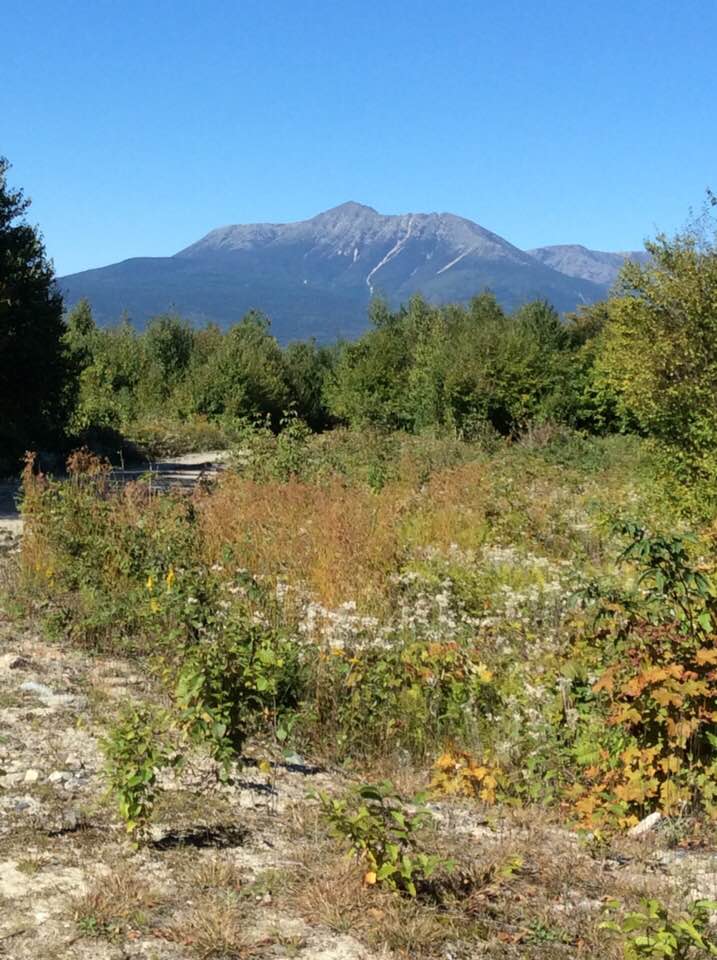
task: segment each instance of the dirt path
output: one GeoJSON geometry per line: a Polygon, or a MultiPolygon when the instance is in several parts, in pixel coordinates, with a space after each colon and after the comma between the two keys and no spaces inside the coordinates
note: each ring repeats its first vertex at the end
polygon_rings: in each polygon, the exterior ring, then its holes
{"type": "Polygon", "coordinates": [[[117,468],[112,471],[113,483],[122,484],[145,478],[155,489],[164,490],[174,487],[190,489],[204,480],[212,479],[224,468],[228,455],[226,451],[202,451],[149,462],[145,464],[131,465],[124,468],[117,468]]]}
{"type": "MultiPolygon", "coordinates": [[[[227,451],[203,451],[150,462],[144,465],[135,465],[114,469],[112,473],[113,482],[120,485],[147,477],[155,490],[164,490],[174,487],[190,489],[202,481],[215,477],[223,468],[227,458],[227,451]]],[[[19,481],[0,481],[0,550],[6,549],[14,544],[22,532],[22,520],[18,507],[19,481]]]]}
{"type": "Polygon", "coordinates": [[[4,481],[0,483],[0,551],[11,546],[21,534],[22,528],[22,521],[18,511],[16,500],[18,489],[18,483],[4,481]]]}

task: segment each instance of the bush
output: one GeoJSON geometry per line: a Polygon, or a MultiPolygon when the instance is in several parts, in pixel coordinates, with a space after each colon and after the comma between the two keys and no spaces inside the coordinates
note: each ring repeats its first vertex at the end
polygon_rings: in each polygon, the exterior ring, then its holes
{"type": "Polygon", "coordinates": [[[364,785],[345,797],[337,799],[323,794],[317,795],[322,808],[322,813],[334,836],[348,843],[349,849],[368,866],[363,882],[370,886],[376,884],[386,886],[389,890],[415,897],[439,870],[445,872],[452,870],[453,862],[427,852],[422,846],[422,835],[432,818],[430,812],[423,808],[405,804],[391,782],[387,781],[377,785],[364,785]]]}
{"type": "Polygon", "coordinates": [[[603,630],[599,635],[603,670],[593,689],[604,711],[610,734],[585,755],[587,788],[576,788],[578,810],[588,823],[601,817],[617,818],[623,823],[633,823],[655,807],[670,815],[686,810],[704,810],[713,816],[717,811],[717,712],[714,707],[717,696],[717,591],[709,578],[692,561],[688,547],[696,545],[685,537],[651,537],[636,524],[626,524],[622,529],[631,539],[619,560],[636,564],[638,575],[636,591],[627,595],[613,595],[599,612],[603,630]]]}

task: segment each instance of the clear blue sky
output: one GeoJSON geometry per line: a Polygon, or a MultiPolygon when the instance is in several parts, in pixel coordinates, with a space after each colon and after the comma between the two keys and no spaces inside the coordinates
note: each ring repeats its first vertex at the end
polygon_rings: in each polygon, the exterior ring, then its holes
{"type": "Polygon", "coordinates": [[[222,223],[299,220],[351,198],[384,212],[451,211],[474,219],[520,246],[574,241],[605,250],[639,247],[646,235],[683,226],[691,207],[700,208],[708,184],[717,190],[717,2],[713,0],[465,0],[124,0],[3,0],[0,69],[0,152],[12,161],[11,179],[33,198],[32,220],[40,225],[59,274],[139,255],[169,255],[222,223]]]}

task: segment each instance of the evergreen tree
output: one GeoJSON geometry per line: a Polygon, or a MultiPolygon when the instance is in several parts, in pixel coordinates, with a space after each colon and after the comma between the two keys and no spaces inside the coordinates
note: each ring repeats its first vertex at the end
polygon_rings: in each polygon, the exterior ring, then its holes
{"type": "Polygon", "coordinates": [[[29,205],[21,190],[12,190],[7,183],[8,161],[0,157],[0,458],[7,467],[27,448],[53,444],[63,432],[68,406],[72,395],[66,349],[62,299],[56,288],[53,268],[46,256],[41,234],[25,218],[29,205]]]}

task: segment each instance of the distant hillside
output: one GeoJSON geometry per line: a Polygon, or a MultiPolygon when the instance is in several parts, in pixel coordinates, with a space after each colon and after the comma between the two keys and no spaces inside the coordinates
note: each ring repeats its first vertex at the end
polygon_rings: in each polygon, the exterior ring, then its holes
{"type": "Polygon", "coordinates": [[[100,323],[114,322],[125,311],[140,328],[155,314],[174,310],[196,322],[214,321],[224,328],[255,307],[271,316],[274,334],[282,341],[313,336],[322,341],[355,336],[367,326],[366,310],[372,295],[380,294],[396,306],[418,291],[432,303],[463,302],[485,289],[490,289],[508,310],[534,298],[546,298],[561,312],[575,309],[578,304],[594,302],[605,294],[625,255],[597,253],[578,246],[541,248],[527,253],[472,221],[450,214],[408,214],[387,216],[359,203],[348,202],[305,221],[285,224],[232,225],[213,230],[198,242],[168,258],[136,258],[59,279],[68,307],[82,297],[88,297],[100,323]]]}
{"type": "Polygon", "coordinates": [[[650,257],[645,251],[613,253],[591,250],[579,244],[540,247],[527,252],[544,264],[568,276],[593,282],[608,287],[613,284],[622,265],[627,258],[645,263],[650,257]]]}

